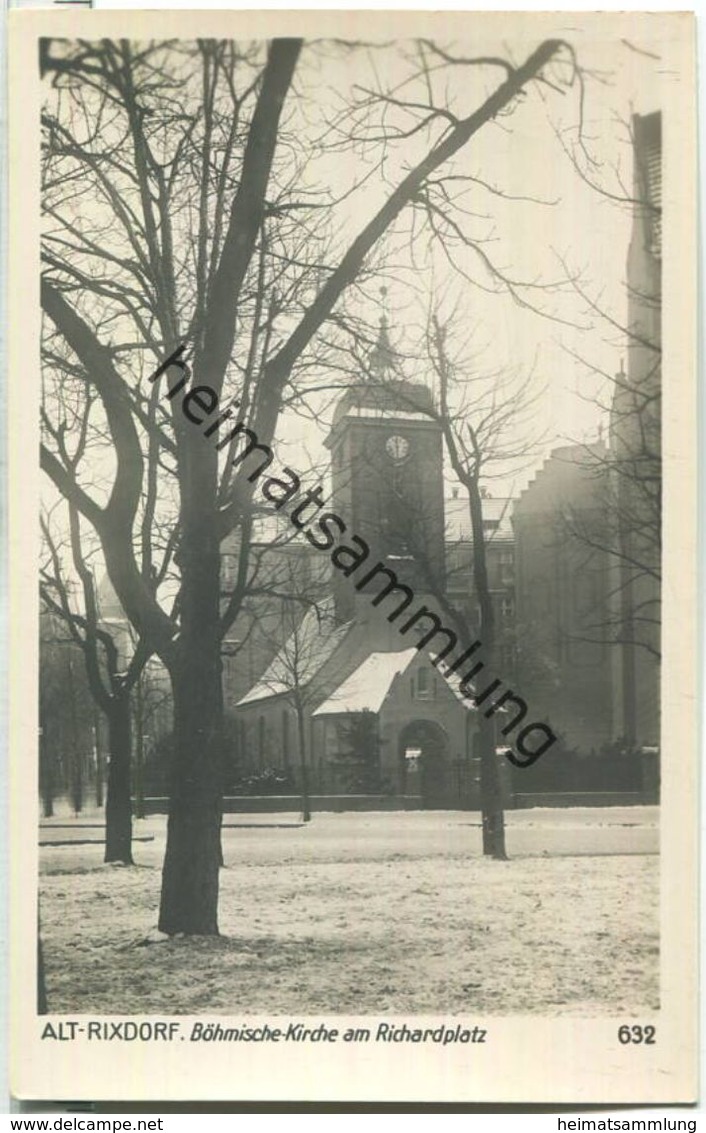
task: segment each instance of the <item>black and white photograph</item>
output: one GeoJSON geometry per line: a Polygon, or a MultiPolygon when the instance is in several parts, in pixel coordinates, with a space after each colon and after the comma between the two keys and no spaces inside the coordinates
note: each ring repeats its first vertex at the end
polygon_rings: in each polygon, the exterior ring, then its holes
{"type": "MultiPolygon", "coordinates": [[[[24,531],[26,554],[13,544],[16,646],[27,651],[10,769],[18,788],[14,841],[29,871],[13,897],[21,1015],[54,1090],[75,1098],[91,1074],[101,1096],[248,1096],[248,1058],[273,1096],[293,1096],[290,1069],[335,1058],[343,1068],[330,1096],[358,1096],[374,1062],[378,1096],[484,1100],[496,1097],[688,1101],[694,1088],[696,721],[694,705],[695,213],[693,26],[689,14],[465,13],[60,13],[16,17],[11,146],[27,175],[14,174],[11,381],[15,527],[24,531]],[[129,1082],[111,1080],[111,1061],[145,1057],[129,1082]],[[530,1080],[529,1065],[555,1058],[562,1072],[530,1080]],[[601,1035],[593,1066],[577,1051],[601,1035]]],[[[44,1088],[20,1055],[16,1075],[36,1093],[44,1088]]]]}

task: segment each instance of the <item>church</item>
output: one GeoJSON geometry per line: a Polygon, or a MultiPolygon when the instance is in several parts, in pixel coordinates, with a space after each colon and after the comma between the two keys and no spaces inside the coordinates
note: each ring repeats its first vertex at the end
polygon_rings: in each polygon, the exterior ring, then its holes
{"type": "MultiPolygon", "coordinates": [[[[424,617],[407,619],[408,633],[390,613],[401,594],[384,602],[390,588],[365,586],[365,570],[374,563],[400,581],[396,591],[413,593],[417,607],[443,613],[443,598],[453,588],[448,581],[449,534],[468,507],[456,494],[444,501],[443,435],[427,386],[403,379],[394,361],[383,317],[378,344],[371,359],[369,375],[345,391],[336,406],[326,444],[331,459],[329,513],[344,518],[348,541],[369,549],[366,567],[352,579],[353,566],[321,554],[321,545],[294,535],[279,517],[265,516],[255,534],[253,550],[261,577],[269,582],[255,606],[237,622],[225,661],[226,706],[236,720],[237,748],[246,755],[249,771],[278,770],[299,787],[305,774],[309,791],[315,794],[379,794],[427,807],[478,806],[480,773],[476,745],[478,710],[430,658],[439,658],[439,640],[425,647],[432,634],[424,617]],[[234,661],[229,675],[228,652],[234,661]]],[[[470,549],[466,538],[466,579],[470,565],[470,549]]],[[[228,549],[223,567],[228,582],[228,549]]]]}

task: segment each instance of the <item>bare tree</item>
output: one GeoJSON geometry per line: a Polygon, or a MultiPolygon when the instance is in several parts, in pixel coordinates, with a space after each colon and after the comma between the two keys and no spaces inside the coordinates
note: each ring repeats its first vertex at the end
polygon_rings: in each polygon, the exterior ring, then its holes
{"type": "MultiPolygon", "coordinates": [[[[517,474],[534,460],[543,440],[533,418],[542,389],[533,389],[529,376],[506,372],[490,373],[468,357],[462,358],[463,348],[451,338],[461,322],[458,308],[444,321],[436,311],[430,316],[426,337],[426,353],[436,388],[436,403],[426,399],[414,401],[414,407],[439,423],[449,465],[467,501],[471,540],[468,549],[474,586],[465,599],[455,593],[446,570],[442,575],[428,552],[427,529],[428,517],[400,510],[400,521],[407,529],[401,533],[422,573],[425,584],[463,642],[482,644],[482,651],[472,661],[471,673],[477,672],[476,705],[481,704],[500,683],[499,679],[486,690],[480,687],[487,679],[508,677],[500,662],[500,636],[488,565],[489,546],[494,534],[485,528],[484,501],[493,478],[517,474]]],[[[501,860],[506,858],[502,788],[498,763],[498,723],[494,713],[478,709],[478,752],[480,757],[483,854],[501,860]]],[[[527,764],[513,756],[518,766],[527,764]]]]}
{"type": "Polygon", "coordinates": [[[132,864],[132,810],[130,768],[132,751],[130,709],[130,695],[149,657],[147,649],[139,641],[126,667],[118,644],[100,619],[92,571],[87,562],[82,544],[81,520],[77,509],[69,504],[70,553],[82,599],[75,605],[60,552],[47,519],[42,518],[42,531],[47,552],[47,562],[41,569],[40,590],[43,607],[63,623],[72,642],[82,650],[90,693],[105,716],[108,728],[108,775],[105,810],[106,828],[104,861],[132,864]]]}
{"type": "Polygon", "coordinates": [[[89,770],[90,729],[86,717],[90,698],[80,653],[67,632],[61,620],[43,610],[40,621],[39,726],[39,785],[44,817],[53,817],[55,800],[64,795],[68,796],[77,814],[82,808],[89,770]]]}
{"type": "Polygon", "coordinates": [[[328,689],[340,670],[342,658],[332,666],[338,646],[347,629],[336,622],[331,598],[326,596],[329,578],[321,571],[323,562],[309,553],[302,559],[290,539],[276,541],[270,548],[267,584],[257,589],[251,584],[250,597],[257,596],[254,614],[273,658],[257,681],[257,691],[275,697],[295,714],[303,822],[311,820],[311,751],[309,741],[310,712],[321,697],[322,680],[328,689]],[[262,620],[262,596],[277,603],[271,618],[262,620]]]}
{"type": "MultiPolygon", "coordinates": [[[[381,242],[406,209],[425,219],[429,200],[445,195],[444,171],[483,127],[511,111],[518,99],[557,60],[552,85],[573,83],[576,73],[572,50],[560,40],[546,40],[518,66],[499,58],[463,58],[422,43],[411,61],[409,81],[421,94],[364,93],[353,108],[356,126],[341,146],[366,146],[377,170],[396,152],[401,170],[370,218],[352,234],[339,221],[341,201],[313,188],[306,174],[307,144],[297,133],[306,117],[305,93],[294,83],[304,46],[300,40],[278,39],[269,44],[92,42],[51,41],[43,46],[42,65],[53,86],[45,112],[45,231],[42,299],[52,366],[75,377],[77,396],[90,406],[90,433],[109,455],[100,486],[93,480],[99,462],[90,450],[78,464],[63,451],[56,422],[45,432],[41,465],[55,488],[96,532],[112,584],[145,649],[158,655],[171,675],[176,740],[159,924],[164,933],[216,933],[222,804],[222,729],[221,642],[239,611],[236,599],[223,610],[219,596],[220,550],[223,539],[239,529],[244,578],[247,573],[252,497],[263,466],[237,450],[238,434],[227,445],[206,440],[200,427],[217,410],[248,424],[261,447],[272,443],[281,409],[294,390],[341,350],[337,319],[347,293],[354,294],[381,242]],[[475,106],[455,112],[445,107],[443,70],[448,67],[474,77],[475,106]],[[150,536],[157,525],[173,543],[175,572],[155,577],[150,536]],[[168,401],[163,381],[139,381],[167,358],[168,401]],[[94,200],[76,217],[76,192],[94,200]],[[188,341],[192,349],[188,371],[178,351],[188,341]],[[412,125],[385,125],[392,110],[412,125]]],[[[328,122],[316,143],[322,149],[342,138],[328,122]]],[[[328,50],[350,52],[354,45],[335,45],[328,50]]],[[[518,294],[514,280],[497,281],[518,294]]],[[[453,218],[453,194],[444,206],[453,218]]]]}
{"type": "Polygon", "coordinates": [[[285,608],[280,630],[272,641],[277,650],[276,656],[257,684],[269,688],[270,695],[279,697],[283,704],[293,709],[296,722],[302,809],[302,821],[311,821],[310,774],[311,755],[307,735],[308,713],[310,709],[310,683],[320,664],[321,650],[321,636],[314,628],[320,625],[320,613],[313,598],[306,599],[292,594],[285,608]]]}
{"type": "Polygon", "coordinates": [[[145,763],[154,750],[159,737],[169,731],[163,723],[165,717],[171,718],[171,698],[169,690],[165,685],[165,674],[161,664],[147,662],[135,684],[131,702],[134,743],[133,777],[134,789],[134,813],[136,818],[145,818],[145,763]]]}

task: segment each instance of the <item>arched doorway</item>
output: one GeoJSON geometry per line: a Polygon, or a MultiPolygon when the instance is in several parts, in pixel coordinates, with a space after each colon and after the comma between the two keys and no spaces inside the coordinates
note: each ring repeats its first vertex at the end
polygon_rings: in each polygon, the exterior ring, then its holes
{"type": "Polygon", "coordinates": [[[449,786],[448,781],[448,737],[442,726],[431,720],[415,720],[402,729],[399,739],[399,750],[403,773],[404,793],[420,793],[424,808],[431,809],[448,805],[449,786]]]}

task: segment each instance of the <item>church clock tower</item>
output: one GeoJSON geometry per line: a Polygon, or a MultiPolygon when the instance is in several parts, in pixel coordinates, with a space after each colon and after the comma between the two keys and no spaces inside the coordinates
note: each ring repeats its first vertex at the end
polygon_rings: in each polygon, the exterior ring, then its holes
{"type": "MultiPolygon", "coordinates": [[[[404,380],[389,341],[386,319],[382,317],[378,342],[370,359],[369,375],[347,391],[336,406],[332,427],[326,443],[332,454],[332,508],[346,521],[348,532],[364,539],[371,548],[370,566],[379,561],[395,572],[400,582],[410,586],[420,598],[444,583],[443,437],[440,425],[433,418],[434,407],[430,390],[422,384],[404,380]]],[[[353,580],[334,570],[334,592],[337,616],[344,621],[370,610],[370,594],[356,592],[353,580]]]]}

